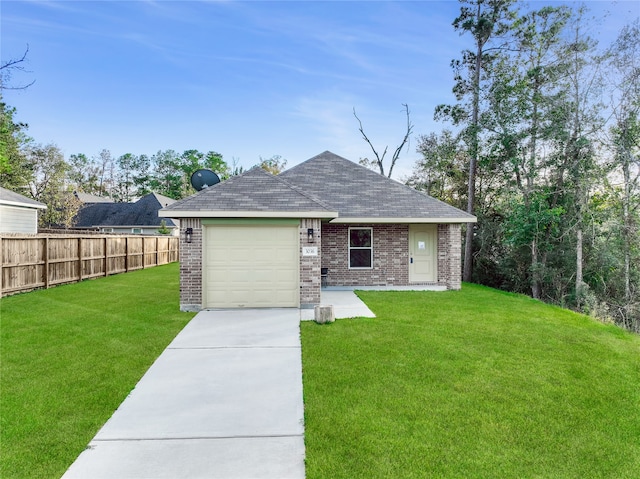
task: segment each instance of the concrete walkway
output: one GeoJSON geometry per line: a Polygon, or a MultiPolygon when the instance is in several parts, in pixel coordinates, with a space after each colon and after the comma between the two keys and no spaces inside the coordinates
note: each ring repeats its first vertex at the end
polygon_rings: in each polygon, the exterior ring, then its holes
{"type": "MultiPolygon", "coordinates": [[[[313,310],[283,309],[205,311],[198,313],[165,350],[65,474],[62,479],[197,479],[201,478],[250,479],[304,479],[304,421],[299,320],[315,318],[313,310]]],[[[322,305],[334,305],[335,318],[376,317],[352,290],[322,290],[322,305]]]]}
{"type": "Polygon", "coordinates": [[[304,439],[301,354],[299,330],[300,312],[296,309],[262,310],[233,310],[200,312],[185,328],[155,362],[128,397],[65,474],[64,479],[102,479],[257,478],[304,479],[304,439]]]}

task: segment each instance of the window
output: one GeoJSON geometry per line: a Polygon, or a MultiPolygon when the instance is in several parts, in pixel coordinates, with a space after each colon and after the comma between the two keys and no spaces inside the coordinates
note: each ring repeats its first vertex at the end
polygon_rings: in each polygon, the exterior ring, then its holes
{"type": "Polygon", "coordinates": [[[372,259],[373,255],[372,240],[372,228],[349,228],[349,268],[354,268],[371,269],[373,263],[372,259]]]}
{"type": "Polygon", "coordinates": [[[132,228],[132,233],[135,234],[142,234],[142,229],[140,228],[132,228]]]}
{"type": "Polygon", "coordinates": [[[103,228],[102,231],[106,233],[112,233],[114,232],[113,228],[103,228]]]}

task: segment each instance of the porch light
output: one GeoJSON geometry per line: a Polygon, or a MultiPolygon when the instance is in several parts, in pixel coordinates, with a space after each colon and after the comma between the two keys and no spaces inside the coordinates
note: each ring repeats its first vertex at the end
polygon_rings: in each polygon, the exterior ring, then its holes
{"type": "Polygon", "coordinates": [[[308,241],[309,243],[313,243],[314,241],[314,230],[313,228],[309,228],[307,229],[308,241]]]}
{"type": "Polygon", "coordinates": [[[186,243],[191,243],[192,241],[193,228],[191,227],[189,227],[185,229],[185,239],[186,243]]]}

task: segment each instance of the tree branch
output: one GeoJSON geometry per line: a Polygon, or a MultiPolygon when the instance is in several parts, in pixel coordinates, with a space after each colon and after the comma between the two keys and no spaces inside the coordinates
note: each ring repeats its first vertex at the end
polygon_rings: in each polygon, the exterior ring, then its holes
{"type": "Polygon", "coordinates": [[[389,170],[388,177],[391,177],[392,171],[399,156],[402,150],[407,143],[410,139],[410,134],[412,133],[413,127],[410,120],[410,113],[409,109],[408,104],[403,104],[406,113],[407,121],[407,129],[404,137],[401,143],[395,151],[392,157],[391,164],[389,170]]]}
{"type": "Polygon", "coordinates": [[[365,133],[363,129],[362,123],[356,113],[355,106],[353,109],[353,113],[359,124],[359,130],[363,137],[366,142],[368,143],[376,158],[376,162],[379,168],[382,175],[385,175],[384,170],[383,161],[386,154],[388,146],[385,149],[381,157],[378,154],[376,150],[369,139],[365,133]]]}
{"type": "Polygon", "coordinates": [[[10,80],[12,71],[28,72],[21,64],[25,61],[29,50],[29,46],[28,43],[26,49],[21,58],[8,60],[0,65],[0,90],[20,90],[25,89],[34,84],[35,80],[25,85],[19,86],[7,86],[6,84],[10,80]]]}

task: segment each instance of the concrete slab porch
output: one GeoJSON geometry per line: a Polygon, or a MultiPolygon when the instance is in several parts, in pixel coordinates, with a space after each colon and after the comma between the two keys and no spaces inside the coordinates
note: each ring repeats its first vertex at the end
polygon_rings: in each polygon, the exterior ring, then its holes
{"type": "MultiPolygon", "coordinates": [[[[333,305],[335,318],[340,319],[360,317],[374,318],[375,314],[360,300],[354,292],[356,290],[391,291],[445,291],[446,287],[439,285],[414,285],[410,286],[345,286],[323,287],[321,291],[321,300],[320,304],[323,306],[333,305]]],[[[300,319],[303,321],[314,320],[314,310],[310,309],[300,309],[300,319]]]]}

